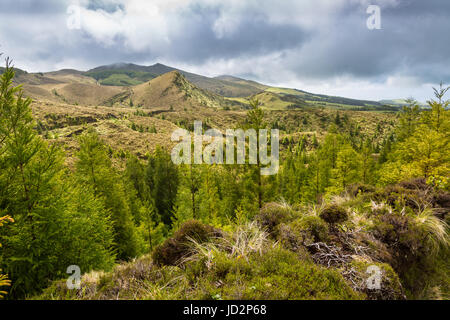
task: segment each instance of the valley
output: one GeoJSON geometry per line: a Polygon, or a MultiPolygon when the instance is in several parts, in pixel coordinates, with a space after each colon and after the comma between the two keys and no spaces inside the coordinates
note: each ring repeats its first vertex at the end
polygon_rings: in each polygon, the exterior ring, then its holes
{"type": "Polygon", "coordinates": [[[130,64],[118,64],[96,68],[85,72],[68,69],[45,73],[29,73],[17,70],[15,82],[22,85],[25,96],[33,99],[32,107],[39,133],[48,139],[60,143],[69,155],[69,162],[77,147],[77,138],[90,127],[94,127],[105,141],[114,151],[119,160],[127,152],[144,159],[159,145],[171,147],[170,134],[179,127],[193,131],[194,120],[201,120],[207,128],[227,129],[239,127],[243,122],[251,100],[256,98],[265,112],[265,120],[271,127],[281,129],[281,140],[297,143],[304,134],[311,143],[314,138],[321,140],[331,124],[336,122],[346,132],[353,130],[366,136],[373,136],[380,141],[393,127],[396,121],[395,112],[399,107],[385,105],[375,102],[317,95],[294,89],[274,88],[251,81],[229,76],[210,78],[182,71],[159,64],[147,67],[130,64]],[[114,83],[109,80],[126,75],[130,80],[114,83]]]}

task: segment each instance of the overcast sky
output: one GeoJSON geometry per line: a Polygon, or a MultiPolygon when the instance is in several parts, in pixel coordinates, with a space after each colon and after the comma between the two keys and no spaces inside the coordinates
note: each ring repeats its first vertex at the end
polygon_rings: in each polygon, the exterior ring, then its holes
{"type": "Polygon", "coordinates": [[[17,67],[33,72],[73,68],[83,70],[110,63],[125,62],[149,65],[158,62],[208,76],[227,74],[255,80],[268,84],[296,88],[318,93],[376,100],[413,97],[422,101],[431,98],[432,88],[441,81],[450,82],[450,0],[219,0],[0,0],[0,51],[13,58],[17,67]],[[369,5],[378,5],[381,10],[381,29],[368,30],[367,19],[371,16],[366,12],[369,5]]]}

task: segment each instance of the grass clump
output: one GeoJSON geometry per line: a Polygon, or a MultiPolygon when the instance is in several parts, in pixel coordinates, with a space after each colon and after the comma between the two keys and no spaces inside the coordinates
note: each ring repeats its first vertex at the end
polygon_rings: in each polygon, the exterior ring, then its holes
{"type": "Polygon", "coordinates": [[[184,223],[179,230],[174,233],[173,237],[168,239],[162,244],[156,248],[153,254],[154,262],[158,265],[174,266],[179,264],[183,258],[190,254],[190,248],[193,240],[197,242],[202,243],[217,237],[221,237],[222,235],[220,231],[212,227],[195,220],[191,220],[184,223]]]}

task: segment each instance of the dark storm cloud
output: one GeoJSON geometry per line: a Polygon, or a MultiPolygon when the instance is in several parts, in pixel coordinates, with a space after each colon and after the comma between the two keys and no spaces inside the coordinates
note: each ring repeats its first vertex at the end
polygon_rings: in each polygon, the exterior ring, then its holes
{"type": "Polygon", "coordinates": [[[189,32],[179,33],[174,36],[173,41],[176,47],[167,54],[174,59],[192,63],[201,63],[209,59],[228,59],[240,56],[255,56],[272,52],[277,51],[296,48],[310,37],[300,27],[291,25],[273,25],[268,22],[266,15],[262,13],[256,14],[249,14],[244,20],[240,20],[238,28],[232,35],[228,36],[218,37],[214,29],[214,24],[220,17],[220,12],[218,8],[205,8],[201,9],[197,7],[192,9],[189,13],[183,13],[184,18],[183,30],[189,30],[189,32]]]}
{"type": "Polygon", "coordinates": [[[356,10],[343,15],[339,26],[326,31],[308,47],[303,62],[294,63],[293,67],[299,71],[307,73],[312,77],[321,77],[333,75],[349,74],[358,77],[368,78],[385,76],[397,71],[408,75],[421,77],[426,81],[450,81],[450,54],[450,42],[446,40],[447,34],[450,30],[450,21],[448,17],[450,10],[450,1],[405,1],[396,6],[382,9],[382,30],[369,30],[361,27],[365,22],[365,17],[356,10]]]}
{"type": "Polygon", "coordinates": [[[66,1],[56,0],[35,1],[25,0],[2,0],[0,3],[0,16],[8,14],[30,14],[30,15],[46,13],[52,13],[56,14],[66,10],[67,6],[66,1]]]}
{"type": "Polygon", "coordinates": [[[87,9],[92,10],[103,10],[110,13],[114,12],[118,10],[125,10],[125,9],[124,5],[117,1],[111,0],[89,0],[88,4],[87,5],[87,9]]]}

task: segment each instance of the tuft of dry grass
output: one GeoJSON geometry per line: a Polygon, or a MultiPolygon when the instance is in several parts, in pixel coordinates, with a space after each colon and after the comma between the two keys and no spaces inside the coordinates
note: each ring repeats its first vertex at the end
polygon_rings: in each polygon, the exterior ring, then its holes
{"type": "Polygon", "coordinates": [[[448,247],[450,243],[449,239],[448,230],[448,226],[446,222],[442,220],[435,216],[433,210],[429,208],[424,209],[419,211],[414,217],[414,223],[420,228],[424,231],[427,236],[430,248],[431,254],[436,255],[441,247],[448,247]]]}
{"type": "Polygon", "coordinates": [[[256,222],[251,222],[238,227],[229,243],[231,250],[231,256],[235,257],[239,257],[243,258],[248,259],[248,255],[253,252],[257,252],[262,255],[263,250],[268,241],[268,235],[265,231],[261,230],[256,222]]]}
{"type": "Polygon", "coordinates": [[[208,269],[212,268],[214,264],[214,258],[221,253],[225,253],[228,257],[238,259],[244,259],[248,262],[249,255],[256,252],[262,255],[269,242],[269,235],[265,231],[261,230],[258,224],[253,221],[238,227],[229,239],[228,237],[213,239],[211,242],[201,243],[191,238],[189,239],[192,244],[191,254],[187,257],[183,259],[183,263],[195,261],[205,261],[205,264],[208,269]]]}

